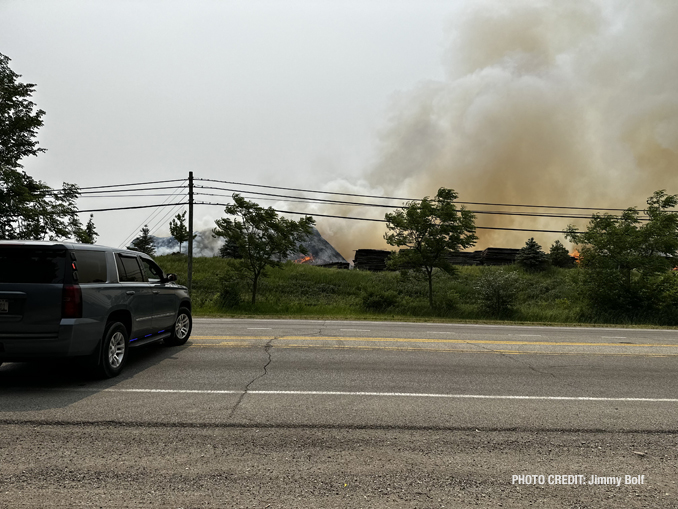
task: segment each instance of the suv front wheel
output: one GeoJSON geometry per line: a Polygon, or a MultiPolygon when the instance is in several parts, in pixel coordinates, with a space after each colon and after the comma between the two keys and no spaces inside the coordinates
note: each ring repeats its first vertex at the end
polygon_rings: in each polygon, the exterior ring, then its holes
{"type": "Polygon", "coordinates": [[[123,368],[128,356],[128,333],[126,328],[120,321],[109,324],[104,335],[101,350],[101,358],[98,367],[98,374],[104,378],[111,378],[119,375],[123,368]]]}
{"type": "Polygon", "coordinates": [[[179,309],[172,332],[171,336],[163,341],[169,346],[179,346],[186,343],[191,333],[192,327],[192,317],[190,312],[187,308],[183,307],[179,309]]]}

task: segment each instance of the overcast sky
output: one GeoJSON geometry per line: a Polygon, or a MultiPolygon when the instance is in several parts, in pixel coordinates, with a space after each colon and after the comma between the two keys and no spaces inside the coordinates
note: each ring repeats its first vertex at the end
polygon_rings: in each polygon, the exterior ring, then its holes
{"type": "MultiPolygon", "coordinates": [[[[191,170],[199,177],[250,183],[416,198],[434,194],[440,186],[456,188],[462,201],[612,208],[639,206],[657,189],[678,190],[678,1],[652,0],[292,1],[65,1],[1,0],[0,5],[0,52],[10,57],[12,69],[37,86],[35,101],[46,113],[39,139],[48,152],[24,161],[27,172],[55,187],[65,180],[87,186],[182,178],[191,170]]],[[[585,219],[479,214],[475,224],[504,230],[482,229],[477,247],[521,247],[531,235],[547,249],[569,222],[585,225],[585,219]]],[[[354,249],[383,247],[384,223],[318,219],[319,230],[349,260],[354,249]]],[[[149,220],[150,210],[95,213],[100,243],[118,246],[147,222],[158,235],[168,235],[166,209],[149,220]]],[[[261,200],[261,204],[319,214],[383,217],[384,209],[275,203],[261,200]]],[[[80,209],[162,202],[166,197],[83,199],[80,209]]],[[[224,209],[199,206],[196,211],[197,229],[211,228],[224,209]]],[[[540,213],[556,213],[559,209],[539,209],[540,213]]]]}
{"type": "MultiPolygon", "coordinates": [[[[358,179],[373,157],[375,138],[393,94],[426,79],[440,79],[444,26],[452,2],[362,1],[180,1],[61,1],[3,0],[0,4],[0,51],[12,59],[11,66],[25,81],[37,84],[36,102],[46,113],[39,139],[48,152],[25,161],[25,170],[55,187],[63,181],[89,186],[187,177],[189,169],[199,177],[316,189],[332,178],[358,179]]],[[[149,210],[131,213],[96,213],[95,220],[102,244],[118,245],[150,214],[149,210]]],[[[81,198],[80,209],[139,203],[135,200],[81,198]]]]}

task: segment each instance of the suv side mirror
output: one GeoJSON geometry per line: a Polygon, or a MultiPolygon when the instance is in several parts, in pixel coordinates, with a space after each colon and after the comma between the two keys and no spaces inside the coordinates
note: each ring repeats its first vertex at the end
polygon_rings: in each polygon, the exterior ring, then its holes
{"type": "Polygon", "coordinates": [[[177,275],[173,273],[168,273],[164,281],[171,282],[177,281],[177,275]]]}

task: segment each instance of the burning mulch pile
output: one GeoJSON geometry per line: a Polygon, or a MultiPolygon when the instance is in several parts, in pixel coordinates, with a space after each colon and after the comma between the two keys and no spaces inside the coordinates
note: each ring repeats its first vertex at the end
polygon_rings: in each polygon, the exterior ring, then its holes
{"type": "Polygon", "coordinates": [[[386,260],[391,255],[390,251],[370,249],[360,249],[355,252],[355,256],[353,261],[354,265],[354,269],[376,271],[382,271],[386,269],[386,260]]]}

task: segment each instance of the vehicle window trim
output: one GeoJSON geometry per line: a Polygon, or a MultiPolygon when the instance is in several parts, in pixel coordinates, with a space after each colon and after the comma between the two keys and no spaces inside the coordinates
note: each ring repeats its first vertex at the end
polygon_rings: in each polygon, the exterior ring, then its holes
{"type": "Polygon", "coordinates": [[[162,284],[165,274],[161,267],[153,260],[149,257],[143,256],[139,256],[138,258],[141,263],[143,277],[146,278],[146,282],[153,284],[162,284]],[[147,278],[144,270],[143,263],[144,260],[148,261],[157,267],[161,271],[162,275],[160,279],[156,280],[151,281],[150,278],[147,278]]]}
{"type": "MultiPolygon", "coordinates": [[[[69,251],[77,256],[77,251],[84,252],[96,252],[104,254],[104,259],[106,266],[106,280],[102,282],[96,282],[78,283],[81,285],[100,285],[110,283],[108,277],[108,273],[107,269],[108,261],[106,257],[106,250],[102,249],[73,249],[69,251]]],[[[76,258],[76,263],[80,261],[76,258]]],[[[116,271],[117,269],[117,263],[116,265],[116,271]]],[[[118,280],[119,282],[119,275],[118,280]]]]}
{"type": "MultiPolygon", "coordinates": [[[[142,278],[142,281],[120,281],[120,278],[118,274],[118,282],[121,284],[135,284],[137,285],[141,283],[148,283],[148,281],[145,281],[145,275],[141,266],[139,262],[139,256],[133,255],[118,252],[114,254],[121,258],[131,258],[136,260],[140,270],[142,278]]],[[[126,269],[125,271],[125,275],[127,278],[126,269]]],[[[116,271],[117,269],[117,261],[116,263],[116,271]]],[[[124,270],[124,264],[123,267],[124,270]]]]}

